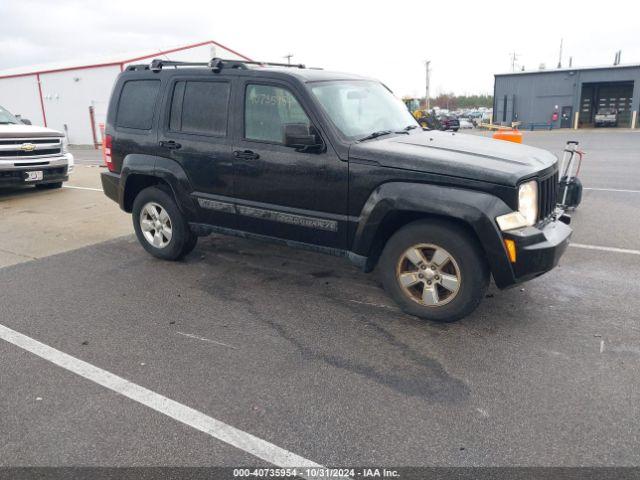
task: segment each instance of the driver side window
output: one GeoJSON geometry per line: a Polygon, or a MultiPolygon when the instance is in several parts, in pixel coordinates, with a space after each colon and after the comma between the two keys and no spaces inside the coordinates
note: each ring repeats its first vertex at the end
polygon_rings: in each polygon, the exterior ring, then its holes
{"type": "Polygon", "coordinates": [[[283,128],[285,124],[304,124],[310,127],[310,120],[296,99],[290,91],[284,88],[274,86],[250,84],[246,87],[245,98],[244,125],[246,139],[276,143],[283,143],[283,128]]]}

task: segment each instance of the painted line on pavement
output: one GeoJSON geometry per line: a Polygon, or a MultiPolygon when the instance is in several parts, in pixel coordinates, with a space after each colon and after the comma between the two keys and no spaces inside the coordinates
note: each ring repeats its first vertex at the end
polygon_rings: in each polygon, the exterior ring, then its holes
{"type": "Polygon", "coordinates": [[[640,190],[619,189],[601,188],[588,187],[584,187],[584,190],[601,191],[614,192],[635,193],[640,193],[640,190]]]}
{"type": "Polygon", "coordinates": [[[54,364],[150,408],[171,418],[246,452],[271,464],[285,468],[299,467],[320,468],[324,467],[264,440],[227,424],[189,407],[93,365],[83,361],[0,324],[0,338],[54,364]]]}
{"type": "Polygon", "coordinates": [[[103,192],[103,189],[93,188],[87,187],[71,186],[67,185],[63,185],[63,188],[74,189],[83,190],[94,191],[103,192]]]}
{"type": "Polygon", "coordinates": [[[640,255],[640,250],[628,249],[613,247],[600,246],[575,243],[568,244],[572,247],[593,250],[605,251],[617,253],[623,253],[636,255],[640,255]]]}

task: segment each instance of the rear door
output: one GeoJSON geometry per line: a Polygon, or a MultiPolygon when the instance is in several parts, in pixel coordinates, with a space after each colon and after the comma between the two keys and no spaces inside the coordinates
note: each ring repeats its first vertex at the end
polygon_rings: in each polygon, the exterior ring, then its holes
{"type": "Polygon", "coordinates": [[[233,194],[233,178],[232,143],[230,133],[230,104],[232,89],[232,81],[226,78],[210,78],[202,76],[175,76],[169,86],[164,121],[159,140],[159,144],[164,156],[174,159],[182,166],[193,189],[192,194],[196,199],[200,208],[200,217],[202,222],[227,227],[235,227],[235,214],[232,206],[226,202],[233,194]]]}

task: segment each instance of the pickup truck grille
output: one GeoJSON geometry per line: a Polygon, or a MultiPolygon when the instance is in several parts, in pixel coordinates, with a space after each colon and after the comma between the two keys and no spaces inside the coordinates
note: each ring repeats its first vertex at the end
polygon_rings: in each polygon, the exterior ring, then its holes
{"type": "Polygon", "coordinates": [[[37,138],[29,139],[25,138],[13,139],[0,139],[0,160],[16,160],[35,159],[54,156],[62,154],[62,138],[37,138]]]}
{"type": "Polygon", "coordinates": [[[544,179],[539,180],[538,187],[538,201],[539,219],[542,220],[549,216],[555,209],[557,201],[558,181],[558,171],[552,175],[544,179]]]}

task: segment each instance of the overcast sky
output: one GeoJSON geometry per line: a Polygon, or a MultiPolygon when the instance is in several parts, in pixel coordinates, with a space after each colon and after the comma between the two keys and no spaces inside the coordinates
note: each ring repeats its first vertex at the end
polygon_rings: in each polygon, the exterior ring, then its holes
{"type": "Polygon", "coordinates": [[[0,0],[0,69],[65,60],[83,59],[133,51],[150,50],[213,39],[254,59],[282,61],[285,54],[294,54],[294,61],[328,69],[352,72],[380,78],[399,95],[424,95],[424,60],[432,61],[431,95],[451,91],[458,93],[492,93],[493,74],[511,70],[511,52],[518,53],[518,66],[535,69],[543,62],[549,69],[557,66],[560,39],[564,38],[564,66],[572,55],[574,67],[613,63],[615,51],[622,48],[622,63],[640,63],[640,2],[611,0],[605,2],[545,0],[507,2],[432,0],[369,1],[327,0],[318,2],[265,0],[261,1],[135,0],[0,0]]]}

